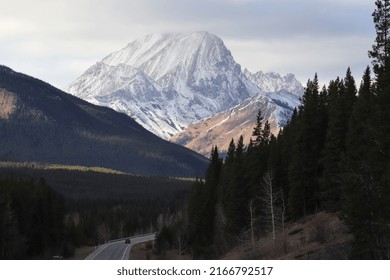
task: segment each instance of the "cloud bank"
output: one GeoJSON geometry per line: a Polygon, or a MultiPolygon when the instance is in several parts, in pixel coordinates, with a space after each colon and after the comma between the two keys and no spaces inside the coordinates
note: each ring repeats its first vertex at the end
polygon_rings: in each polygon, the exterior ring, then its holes
{"type": "Polygon", "coordinates": [[[339,75],[343,76],[350,65],[356,77],[360,77],[365,67],[370,63],[367,54],[375,38],[375,34],[371,15],[375,7],[372,0],[318,0],[314,1],[302,0],[291,1],[287,0],[266,1],[262,0],[153,0],[104,0],[100,1],[84,0],[39,0],[35,1],[19,0],[8,1],[0,0],[1,7],[0,28],[0,63],[45,80],[58,87],[64,87],[90,66],[108,54],[123,47],[131,41],[150,33],[161,32],[191,32],[201,30],[206,30],[222,38],[239,64],[253,71],[274,71],[283,74],[292,72],[304,83],[317,72],[321,80],[325,82],[339,75]]]}

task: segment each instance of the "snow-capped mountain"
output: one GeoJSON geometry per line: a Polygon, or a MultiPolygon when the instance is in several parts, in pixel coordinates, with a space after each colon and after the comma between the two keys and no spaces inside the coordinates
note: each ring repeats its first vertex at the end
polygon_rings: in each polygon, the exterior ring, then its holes
{"type": "Polygon", "coordinates": [[[283,77],[279,74],[274,72],[264,73],[261,71],[253,74],[249,70],[245,69],[244,74],[247,79],[254,84],[259,87],[260,90],[264,92],[278,92],[282,90],[286,90],[296,96],[301,97],[303,93],[304,89],[301,83],[297,80],[293,74],[289,73],[283,77]]]}
{"type": "Polygon", "coordinates": [[[183,130],[190,123],[212,116],[237,104],[254,94],[258,90],[255,86],[247,81],[241,70],[240,65],[235,62],[230,52],[219,38],[206,32],[197,32],[189,34],[152,34],[131,43],[121,50],[111,54],[90,68],[66,89],[70,93],[96,104],[107,106],[126,113],[137,120],[143,126],[154,133],[166,139],[183,130]]]}
{"type": "MultiPolygon", "coordinates": [[[[242,73],[240,64],[236,63],[231,53],[220,38],[206,32],[196,32],[188,34],[152,34],[131,43],[124,48],[105,57],[102,61],[95,64],[65,90],[77,96],[95,104],[106,106],[125,113],[132,117],[144,127],[158,136],[167,139],[182,131],[190,124],[215,115],[229,109],[254,96],[260,94],[268,99],[283,100],[280,104],[284,106],[291,105],[282,103],[288,99],[274,94],[271,98],[267,92],[272,92],[291,89],[283,84],[293,87],[296,81],[293,76],[280,77],[264,74],[267,78],[261,83],[260,73],[252,74],[248,71],[242,73]]],[[[290,97],[297,100],[296,91],[290,97]]]]}

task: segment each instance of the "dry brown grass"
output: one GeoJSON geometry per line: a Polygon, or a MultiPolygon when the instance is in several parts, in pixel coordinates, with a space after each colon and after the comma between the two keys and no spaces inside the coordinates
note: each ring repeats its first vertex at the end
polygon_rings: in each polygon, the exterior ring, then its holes
{"type": "Polygon", "coordinates": [[[333,213],[320,212],[307,217],[297,222],[287,225],[284,236],[281,230],[277,232],[276,246],[274,250],[271,234],[262,237],[257,240],[253,249],[249,241],[237,247],[224,256],[223,259],[346,259],[348,258],[352,236],[348,233],[348,229],[340,220],[337,215],[333,213]]]}
{"type": "MultiPolygon", "coordinates": [[[[247,259],[325,259],[348,259],[352,238],[348,232],[348,228],[343,224],[335,213],[318,212],[320,213],[309,216],[294,223],[287,224],[284,236],[281,230],[277,231],[275,252],[272,239],[272,234],[263,235],[257,240],[253,249],[249,240],[236,247],[225,255],[222,259],[232,260],[247,259]]],[[[188,260],[192,259],[190,254],[179,255],[177,250],[171,250],[162,255],[155,255],[151,245],[147,243],[144,243],[133,246],[131,254],[131,259],[144,260],[188,260]]]]}

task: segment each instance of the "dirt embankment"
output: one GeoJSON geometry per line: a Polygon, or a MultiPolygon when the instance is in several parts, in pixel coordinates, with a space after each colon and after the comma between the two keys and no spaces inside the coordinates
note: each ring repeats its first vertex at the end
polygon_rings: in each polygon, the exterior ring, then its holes
{"type": "Polygon", "coordinates": [[[348,229],[339,218],[337,214],[333,213],[319,212],[319,213],[309,216],[294,223],[290,223],[286,225],[284,233],[279,229],[276,234],[276,238],[275,243],[272,238],[272,234],[268,234],[256,240],[254,248],[250,242],[244,242],[226,254],[222,259],[298,259],[305,260],[309,259],[326,260],[348,259],[350,253],[352,237],[348,229]]]}

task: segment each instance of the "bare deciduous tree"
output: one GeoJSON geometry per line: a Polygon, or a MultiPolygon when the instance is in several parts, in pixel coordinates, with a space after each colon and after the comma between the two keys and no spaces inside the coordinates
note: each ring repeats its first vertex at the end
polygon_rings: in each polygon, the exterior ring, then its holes
{"type": "Polygon", "coordinates": [[[251,199],[248,204],[248,207],[250,215],[250,230],[251,234],[252,250],[255,251],[255,225],[257,220],[259,220],[256,217],[256,212],[255,199],[251,199]]]}
{"type": "Polygon", "coordinates": [[[287,251],[286,242],[285,229],[285,225],[287,210],[287,206],[284,195],[282,190],[276,190],[273,183],[273,177],[272,173],[268,172],[263,176],[263,182],[261,186],[261,195],[259,198],[262,204],[263,208],[263,212],[262,219],[265,225],[267,230],[272,232],[273,250],[275,256],[276,252],[276,232],[277,226],[281,228],[283,236],[283,242],[284,250],[287,251]]]}
{"type": "Polygon", "coordinates": [[[274,256],[276,251],[276,239],[275,216],[275,206],[277,198],[279,194],[275,192],[272,181],[273,181],[273,177],[271,173],[267,172],[263,177],[262,190],[262,194],[259,198],[262,203],[264,207],[264,215],[263,219],[272,232],[273,248],[274,256]]]}

